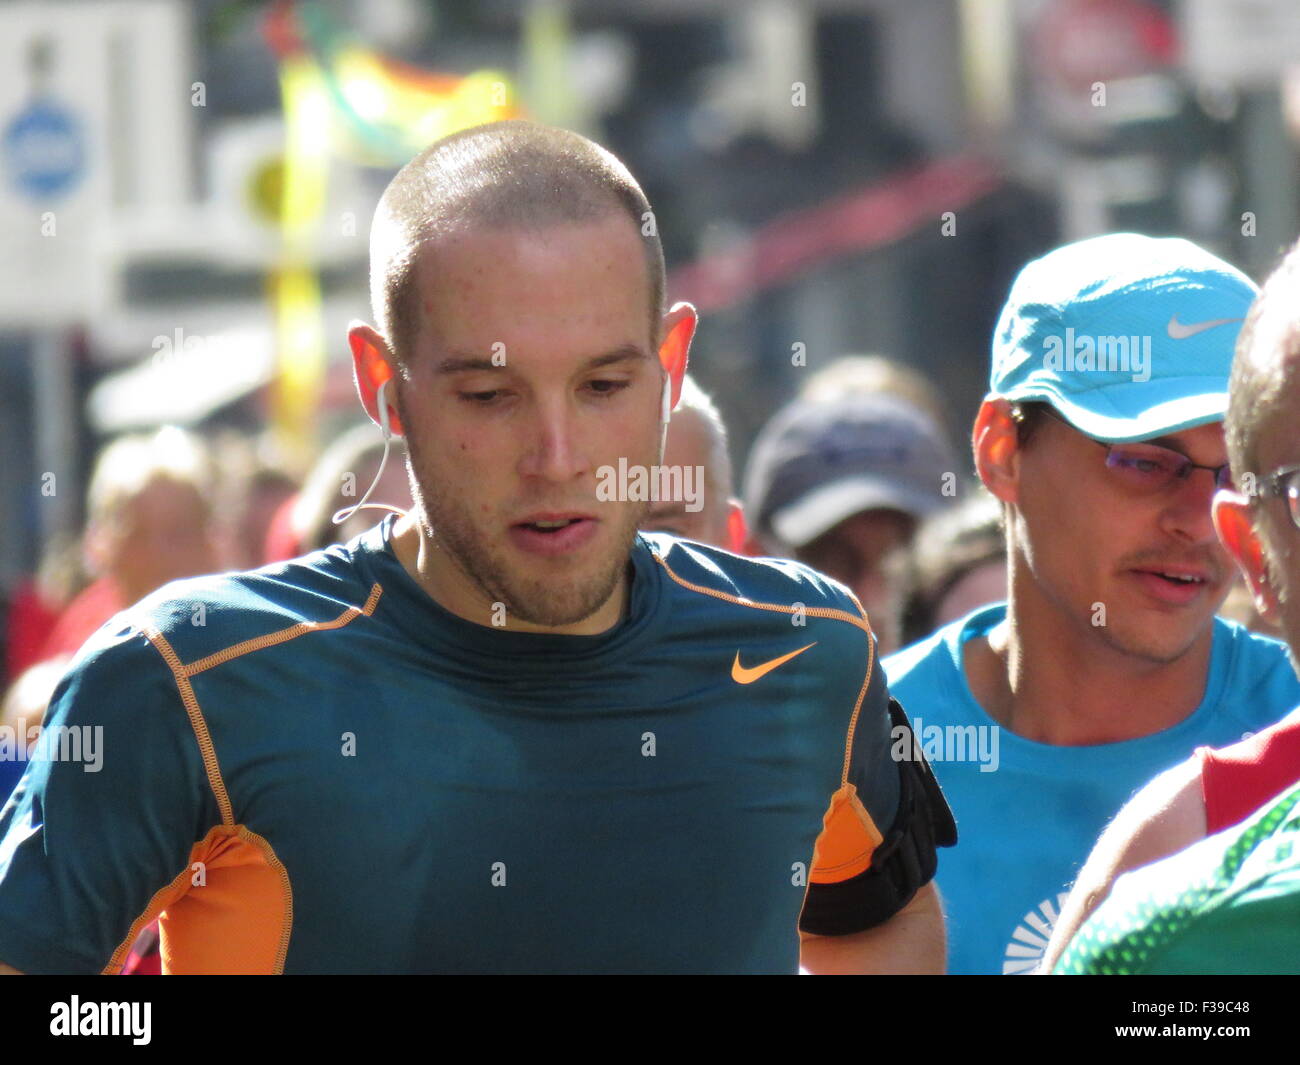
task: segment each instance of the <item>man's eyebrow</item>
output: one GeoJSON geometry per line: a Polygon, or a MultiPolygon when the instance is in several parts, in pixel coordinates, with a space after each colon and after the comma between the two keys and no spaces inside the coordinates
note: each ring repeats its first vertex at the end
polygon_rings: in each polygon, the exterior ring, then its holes
{"type": "MultiPolygon", "coordinates": [[[[505,361],[495,361],[490,357],[471,356],[453,352],[437,363],[436,372],[445,375],[469,372],[480,372],[506,369],[508,364],[508,353],[505,361]]],[[[583,369],[593,369],[624,361],[648,359],[647,353],[637,345],[628,344],[619,347],[609,352],[592,357],[584,364],[583,369]]]]}
{"type": "Polygon", "coordinates": [[[636,345],[629,344],[622,346],[602,355],[596,356],[589,360],[586,365],[587,368],[595,368],[623,361],[648,359],[649,357],[645,351],[636,345]]]}
{"type": "Polygon", "coordinates": [[[442,374],[452,374],[476,371],[490,371],[504,368],[504,366],[493,362],[491,358],[487,358],[457,355],[453,354],[442,360],[436,365],[436,372],[442,374]]]}

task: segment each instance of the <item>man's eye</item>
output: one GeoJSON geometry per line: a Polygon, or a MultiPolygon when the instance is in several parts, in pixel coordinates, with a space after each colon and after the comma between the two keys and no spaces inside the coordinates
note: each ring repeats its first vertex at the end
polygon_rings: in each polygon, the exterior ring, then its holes
{"type": "Polygon", "coordinates": [[[1127,456],[1119,460],[1122,466],[1144,473],[1156,473],[1163,471],[1164,465],[1156,460],[1138,457],[1127,456]]]}
{"type": "Polygon", "coordinates": [[[459,394],[460,398],[464,401],[473,404],[485,405],[492,402],[503,393],[499,390],[494,390],[483,392],[463,392],[459,394]]]}
{"type": "Polygon", "coordinates": [[[616,380],[599,379],[588,382],[589,386],[599,395],[612,395],[628,387],[628,382],[616,380]]]}
{"type": "Polygon", "coordinates": [[[1174,461],[1163,457],[1138,453],[1115,451],[1110,457],[1110,464],[1115,467],[1144,475],[1165,475],[1175,467],[1174,461]]]}

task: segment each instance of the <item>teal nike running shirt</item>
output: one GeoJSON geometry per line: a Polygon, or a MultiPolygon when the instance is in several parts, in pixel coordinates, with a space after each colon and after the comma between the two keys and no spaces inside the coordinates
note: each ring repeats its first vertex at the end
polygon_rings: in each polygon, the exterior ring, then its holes
{"type": "Polygon", "coordinates": [[[802,907],[848,932],[880,921],[853,912],[851,885],[868,875],[873,851],[900,813],[900,767],[891,759],[889,699],[865,614],[848,590],[798,563],[748,559],[665,535],[638,536],[631,553],[629,608],[622,622],[596,637],[521,633],[474,624],[445,611],[419,587],[392,552],[392,517],[347,544],[257,571],[177,581],[113,618],[82,649],[57,688],[35,757],[0,817],[0,960],[26,972],[118,972],[137,931],[159,916],[164,972],[796,972],[802,907]]]}

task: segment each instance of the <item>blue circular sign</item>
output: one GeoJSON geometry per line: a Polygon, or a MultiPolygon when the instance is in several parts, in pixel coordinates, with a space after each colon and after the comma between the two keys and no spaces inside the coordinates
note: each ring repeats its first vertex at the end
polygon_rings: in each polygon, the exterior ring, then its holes
{"type": "Polygon", "coordinates": [[[33,198],[44,199],[65,194],[75,187],[85,172],[85,148],[80,123],[69,110],[53,102],[38,100],[25,107],[6,127],[3,137],[3,153],[12,183],[21,191],[33,198]]]}

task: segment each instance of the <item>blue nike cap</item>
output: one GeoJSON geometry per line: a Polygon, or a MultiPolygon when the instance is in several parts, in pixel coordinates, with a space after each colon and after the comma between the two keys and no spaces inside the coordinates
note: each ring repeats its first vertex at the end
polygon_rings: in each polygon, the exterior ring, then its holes
{"type": "Polygon", "coordinates": [[[1244,273],[1187,240],[1122,233],[1091,238],[1063,246],[1026,265],[1014,281],[993,339],[990,398],[1047,402],[1084,434],[1108,442],[1129,442],[1157,437],[1223,419],[1227,408],[1229,376],[1238,332],[1259,289],[1244,273]]]}

